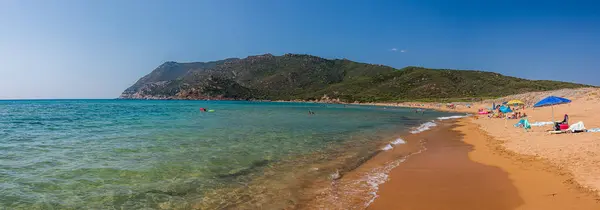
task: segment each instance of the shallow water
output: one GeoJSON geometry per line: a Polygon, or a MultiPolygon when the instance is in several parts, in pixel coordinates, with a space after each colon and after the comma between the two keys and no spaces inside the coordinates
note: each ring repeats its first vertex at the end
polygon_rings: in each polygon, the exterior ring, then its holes
{"type": "Polygon", "coordinates": [[[12,209],[86,208],[161,209],[216,208],[238,207],[243,208],[277,208],[293,206],[311,194],[298,192],[315,180],[327,180],[334,173],[351,169],[379,151],[399,133],[434,119],[453,114],[435,112],[415,113],[413,109],[295,103],[216,101],[147,101],[125,100],[36,100],[32,101],[0,101],[0,206],[12,209]],[[200,107],[215,109],[212,113],[199,112],[200,107]],[[314,111],[316,115],[308,115],[308,110],[314,111]]]}

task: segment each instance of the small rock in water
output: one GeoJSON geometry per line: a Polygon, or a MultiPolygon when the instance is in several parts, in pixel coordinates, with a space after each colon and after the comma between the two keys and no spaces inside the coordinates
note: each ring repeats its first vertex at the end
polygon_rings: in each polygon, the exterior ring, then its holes
{"type": "Polygon", "coordinates": [[[340,178],[341,178],[341,176],[338,169],[337,171],[336,169],[336,172],[330,175],[330,176],[332,180],[336,180],[340,178]]]}
{"type": "Polygon", "coordinates": [[[169,202],[164,202],[162,203],[161,203],[158,205],[160,209],[168,209],[172,208],[169,202]]]}

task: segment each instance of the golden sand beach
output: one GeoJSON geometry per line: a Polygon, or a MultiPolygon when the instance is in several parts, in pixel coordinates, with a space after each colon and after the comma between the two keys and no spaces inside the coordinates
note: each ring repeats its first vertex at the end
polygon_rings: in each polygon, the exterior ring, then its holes
{"type": "Polygon", "coordinates": [[[499,142],[482,130],[470,119],[461,119],[455,124],[432,133],[427,139],[427,152],[415,156],[392,170],[388,182],[382,184],[378,193],[379,197],[367,209],[552,209],[600,209],[597,195],[579,187],[576,183],[571,182],[571,175],[554,166],[550,162],[531,156],[519,154],[505,149],[499,142]]]}
{"type": "MultiPolygon", "coordinates": [[[[600,133],[548,134],[547,130],[552,129],[552,125],[535,126],[529,132],[513,126],[518,120],[507,120],[474,115],[476,116],[461,119],[448,128],[439,130],[426,139],[428,151],[414,156],[391,171],[388,181],[380,186],[377,199],[370,205],[368,209],[600,209],[600,133]]],[[[417,107],[449,111],[475,113],[481,108],[491,107],[492,102],[498,103],[513,99],[523,100],[528,106],[520,112],[526,112],[531,123],[552,121],[552,108],[555,122],[561,120],[564,113],[569,115],[571,124],[582,121],[587,128],[600,128],[600,89],[592,88],[584,88],[522,94],[478,103],[470,103],[470,108],[459,102],[454,110],[431,103],[377,104],[376,105],[417,107]],[[570,98],[572,103],[550,107],[532,108],[532,104],[549,95],[570,98]]]]}

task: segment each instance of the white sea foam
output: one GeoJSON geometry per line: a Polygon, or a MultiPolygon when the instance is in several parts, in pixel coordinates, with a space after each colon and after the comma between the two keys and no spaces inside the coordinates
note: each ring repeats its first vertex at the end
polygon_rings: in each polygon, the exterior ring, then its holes
{"type": "Polygon", "coordinates": [[[418,127],[412,131],[409,132],[413,134],[424,132],[423,131],[429,130],[432,127],[434,127],[438,125],[432,121],[431,122],[427,122],[422,124],[418,127]]]}
{"type": "MultiPolygon", "coordinates": [[[[389,173],[392,169],[396,167],[413,155],[418,154],[426,150],[426,149],[421,141],[421,149],[414,153],[408,155],[403,158],[395,160],[389,163],[384,166],[374,169],[365,177],[361,180],[364,180],[370,189],[369,194],[372,197],[365,204],[365,206],[369,206],[378,196],[379,185],[383,184],[387,181],[389,177],[389,173]]],[[[438,125],[433,121],[429,121],[431,122],[426,122],[409,132],[414,134],[419,133],[428,130],[438,125]]],[[[393,148],[393,145],[406,144],[406,141],[400,138],[396,139],[385,146],[382,150],[389,150],[393,148]]],[[[462,118],[470,115],[455,115],[457,116],[442,117],[436,118],[439,120],[444,120],[462,118]]]]}
{"type": "Polygon", "coordinates": [[[405,144],[407,142],[403,140],[404,139],[398,138],[390,143],[393,145],[401,144],[405,144]]]}
{"type": "Polygon", "coordinates": [[[393,149],[392,145],[391,144],[387,144],[386,146],[381,149],[384,150],[384,151],[393,149]]]}
{"type": "Polygon", "coordinates": [[[381,167],[373,169],[367,176],[363,179],[370,188],[369,195],[371,196],[370,200],[365,203],[365,206],[369,206],[378,196],[377,191],[378,193],[379,186],[387,181],[389,177],[389,173],[392,169],[396,167],[413,155],[418,154],[426,150],[426,149],[421,141],[421,149],[418,151],[410,154],[404,157],[393,161],[381,167]]]}
{"type": "Polygon", "coordinates": [[[378,172],[380,173],[375,173],[368,175],[366,182],[371,187],[372,191],[369,192],[369,195],[372,196],[370,200],[365,204],[365,206],[369,206],[378,196],[377,192],[379,188],[379,184],[380,185],[384,183],[388,180],[388,174],[383,172],[378,172]]]}
{"type": "Polygon", "coordinates": [[[455,116],[439,117],[436,119],[441,120],[456,119],[466,117],[466,115],[457,115],[455,116]]]}
{"type": "Polygon", "coordinates": [[[403,140],[404,139],[398,138],[397,139],[391,142],[381,149],[384,151],[393,149],[394,146],[393,145],[403,144],[407,143],[403,140]]]}

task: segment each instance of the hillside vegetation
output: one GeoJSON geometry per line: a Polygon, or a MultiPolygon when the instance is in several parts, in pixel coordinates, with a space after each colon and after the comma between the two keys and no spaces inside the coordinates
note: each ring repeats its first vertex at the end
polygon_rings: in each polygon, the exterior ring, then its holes
{"type": "Polygon", "coordinates": [[[419,67],[410,67],[395,69],[387,66],[359,63],[344,59],[326,59],[309,55],[287,54],[280,56],[266,54],[239,59],[233,58],[219,61],[187,63],[166,62],[125,90],[120,98],[180,99],[291,100],[320,100],[325,96],[347,102],[406,101],[410,100],[467,99],[489,98],[534,91],[540,91],[584,87],[587,85],[553,81],[536,81],[507,76],[490,72],[466,70],[431,69],[419,67]]]}

